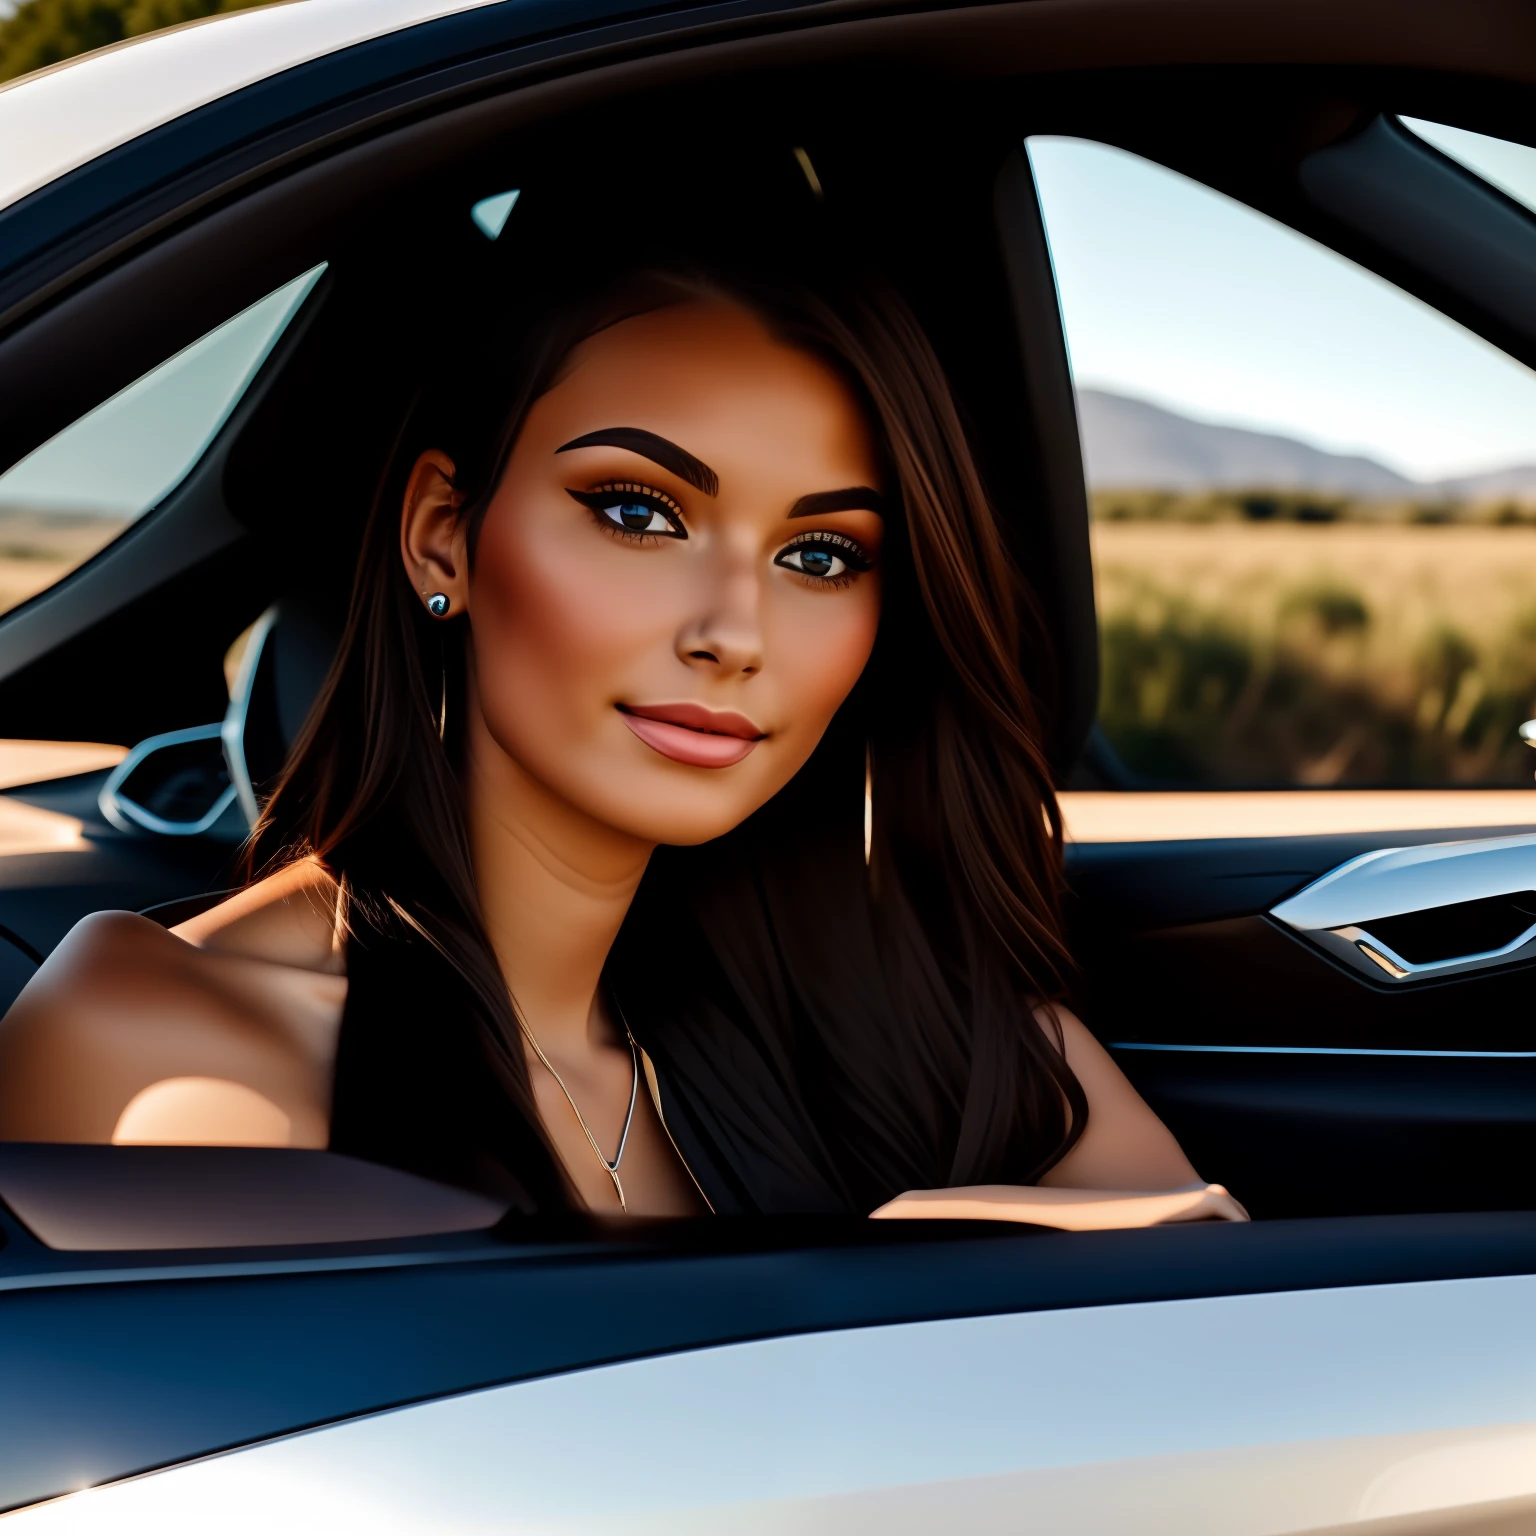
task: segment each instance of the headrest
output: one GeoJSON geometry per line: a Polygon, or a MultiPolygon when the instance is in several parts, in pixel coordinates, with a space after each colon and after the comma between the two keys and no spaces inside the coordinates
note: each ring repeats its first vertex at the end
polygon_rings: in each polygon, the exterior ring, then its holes
{"type": "Polygon", "coordinates": [[[263,796],[281,771],[326,678],[342,634],[343,616],[335,604],[309,595],[292,594],[277,600],[259,619],[248,642],[222,731],[230,772],[248,821],[254,825],[263,796]]]}

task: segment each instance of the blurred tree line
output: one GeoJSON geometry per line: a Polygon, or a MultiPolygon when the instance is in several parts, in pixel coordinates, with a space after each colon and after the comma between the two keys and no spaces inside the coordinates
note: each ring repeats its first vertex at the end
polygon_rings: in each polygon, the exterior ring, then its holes
{"type": "Polygon", "coordinates": [[[267,0],[25,0],[0,25],[0,81],[9,80],[80,54],[146,33],[218,13],[244,9],[267,0]]]}
{"type": "Polygon", "coordinates": [[[1486,496],[1474,500],[1440,495],[1365,498],[1307,490],[1260,488],[1190,492],[1139,489],[1093,490],[1090,494],[1090,514],[1102,522],[1241,523],[1476,525],[1528,528],[1536,525],[1536,497],[1486,496]]]}

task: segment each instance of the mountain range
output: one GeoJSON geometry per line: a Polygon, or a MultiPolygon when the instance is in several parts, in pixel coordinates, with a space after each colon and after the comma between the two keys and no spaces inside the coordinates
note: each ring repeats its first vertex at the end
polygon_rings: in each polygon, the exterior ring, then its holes
{"type": "Polygon", "coordinates": [[[1367,456],[1330,453],[1296,438],[1201,421],[1139,399],[1096,388],[1078,390],[1078,413],[1088,482],[1093,489],[1161,489],[1179,491],[1252,488],[1295,489],[1377,498],[1446,496],[1470,499],[1499,498],[1536,499],[1536,463],[1515,465],[1432,483],[1414,480],[1367,456]]]}

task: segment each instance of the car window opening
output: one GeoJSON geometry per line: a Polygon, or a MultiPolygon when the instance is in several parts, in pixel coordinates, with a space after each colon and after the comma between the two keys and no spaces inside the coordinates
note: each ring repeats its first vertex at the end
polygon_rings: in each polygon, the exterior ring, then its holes
{"type": "Polygon", "coordinates": [[[34,596],[95,555],[130,526],[162,503],[200,460],[325,271],[324,262],[266,296],[170,358],[39,446],[0,476],[0,613],[34,596]]]}

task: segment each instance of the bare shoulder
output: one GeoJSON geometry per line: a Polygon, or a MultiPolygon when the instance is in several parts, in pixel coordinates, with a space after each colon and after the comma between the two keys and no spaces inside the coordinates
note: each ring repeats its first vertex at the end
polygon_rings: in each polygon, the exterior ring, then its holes
{"type": "Polygon", "coordinates": [[[87,1141],[172,1141],[324,1146],[328,1135],[330,1087],[346,985],[341,952],[333,937],[334,883],[317,868],[296,867],[249,889],[174,932],[128,912],[95,913],[76,926],[37,972],[0,1024],[0,1139],[87,1141]]]}
{"type": "Polygon", "coordinates": [[[1106,1071],[1124,1079],[1113,1059],[1090,1030],[1072,1010],[1061,1004],[1037,1007],[1034,1015],[1036,1022],[1050,1041],[1060,1049],[1068,1064],[1080,1077],[1085,1073],[1094,1078],[1102,1077],[1106,1071]]]}
{"type": "Polygon", "coordinates": [[[297,861],[171,930],[176,937],[210,954],[225,954],[337,974],[345,969],[338,914],[339,889],[335,878],[313,858],[297,861]]]}

